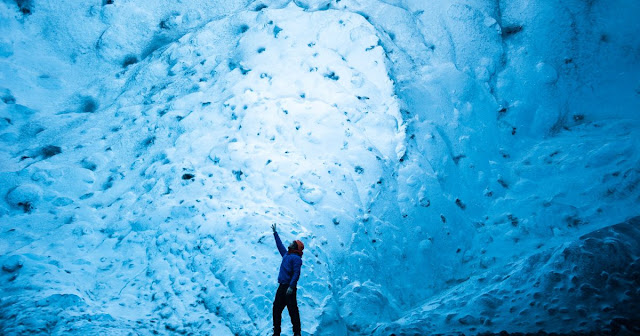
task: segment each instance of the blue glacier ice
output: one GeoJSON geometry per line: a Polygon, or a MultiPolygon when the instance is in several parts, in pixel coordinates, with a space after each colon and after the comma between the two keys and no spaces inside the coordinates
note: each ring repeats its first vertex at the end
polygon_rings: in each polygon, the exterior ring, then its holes
{"type": "MultiPolygon", "coordinates": [[[[89,1],[3,0],[0,7],[0,335],[269,335],[280,258],[269,227],[276,222],[285,244],[297,238],[306,244],[298,293],[303,335],[490,335],[500,333],[535,333],[629,335],[640,333],[640,25],[640,2],[633,0],[511,0],[235,0],[95,0],[89,1]]],[[[292,335],[286,316],[282,335],[292,335]]]]}

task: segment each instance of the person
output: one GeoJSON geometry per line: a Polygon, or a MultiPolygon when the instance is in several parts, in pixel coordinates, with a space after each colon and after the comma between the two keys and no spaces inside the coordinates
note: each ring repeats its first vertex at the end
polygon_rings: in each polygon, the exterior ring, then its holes
{"type": "Polygon", "coordinates": [[[273,304],[273,332],[274,336],[279,336],[281,331],[281,319],[282,311],[287,307],[293,327],[294,336],[301,336],[301,326],[299,313],[296,296],[297,292],[296,288],[300,275],[304,245],[300,240],[293,241],[286,250],[277,232],[276,224],[272,224],[272,228],[278,250],[283,258],[279,270],[278,281],[279,285],[275,297],[273,304]]]}

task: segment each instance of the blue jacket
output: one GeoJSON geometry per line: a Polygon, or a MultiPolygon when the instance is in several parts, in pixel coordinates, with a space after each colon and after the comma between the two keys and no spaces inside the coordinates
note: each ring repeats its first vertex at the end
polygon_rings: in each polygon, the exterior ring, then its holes
{"type": "Polygon", "coordinates": [[[283,258],[281,264],[278,277],[278,283],[282,284],[286,284],[290,287],[295,288],[297,284],[298,280],[300,276],[300,272],[302,264],[302,260],[300,256],[296,254],[292,253],[288,253],[277,233],[274,233],[274,235],[277,247],[280,253],[283,258]]]}

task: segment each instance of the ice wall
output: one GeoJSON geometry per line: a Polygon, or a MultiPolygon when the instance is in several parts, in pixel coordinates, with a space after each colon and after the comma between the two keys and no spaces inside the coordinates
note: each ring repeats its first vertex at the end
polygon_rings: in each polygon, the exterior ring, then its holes
{"type": "Polygon", "coordinates": [[[1,3],[0,73],[2,96],[0,195],[2,283],[0,326],[5,333],[124,333],[134,328],[140,332],[256,335],[268,331],[278,258],[268,227],[278,222],[284,240],[299,238],[307,243],[299,295],[304,331],[314,335],[468,333],[486,331],[601,330],[626,311],[632,311],[638,243],[633,243],[635,220],[626,222],[623,236],[609,227],[637,215],[639,86],[637,3],[619,0],[615,6],[601,2],[565,1],[313,1],[156,3],[123,0],[86,3],[27,1],[1,3]],[[607,245],[620,261],[605,269],[605,260],[587,257],[607,245]],[[601,268],[618,281],[602,289],[601,268]]]}

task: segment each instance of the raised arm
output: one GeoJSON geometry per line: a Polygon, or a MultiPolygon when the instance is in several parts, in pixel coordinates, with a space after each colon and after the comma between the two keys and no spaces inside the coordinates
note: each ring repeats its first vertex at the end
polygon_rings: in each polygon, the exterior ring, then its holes
{"type": "Polygon", "coordinates": [[[278,250],[283,258],[286,253],[287,253],[287,251],[282,242],[276,230],[276,225],[274,224],[273,223],[272,227],[276,243],[278,250]]]}

